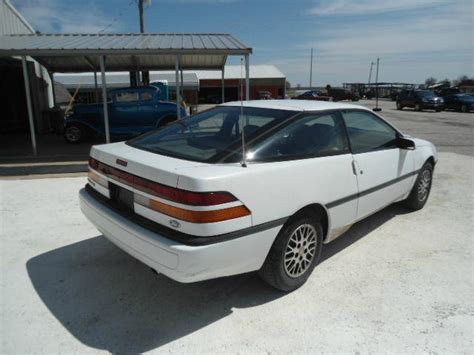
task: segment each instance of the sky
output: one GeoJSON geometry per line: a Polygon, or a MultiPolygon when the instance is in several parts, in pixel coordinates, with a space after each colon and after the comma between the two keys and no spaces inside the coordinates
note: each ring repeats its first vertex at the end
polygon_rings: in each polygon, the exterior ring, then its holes
{"type": "MultiPolygon", "coordinates": [[[[454,79],[462,75],[474,76],[474,0],[248,0],[151,0],[151,4],[145,6],[145,31],[150,32],[208,32],[231,33],[254,50],[250,58],[250,64],[274,64],[283,72],[293,86],[309,84],[310,50],[314,48],[313,71],[313,86],[338,85],[344,82],[367,82],[371,63],[380,57],[379,81],[419,83],[432,76],[438,79],[454,79]]],[[[139,32],[138,6],[135,0],[10,0],[36,30],[45,33],[68,33],[83,32],[88,33],[139,32]]],[[[239,58],[229,59],[229,64],[239,64],[239,58]]]]}

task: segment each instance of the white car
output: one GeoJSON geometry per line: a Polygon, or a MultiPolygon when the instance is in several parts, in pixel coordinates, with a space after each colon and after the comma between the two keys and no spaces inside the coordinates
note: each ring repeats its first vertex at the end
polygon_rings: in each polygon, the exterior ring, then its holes
{"type": "Polygon", "coordinates": [[[423,208],[429,195],[437,155],[435,147],[427,141],[407,137],[379,116],[366,108],[348,104],[316,101],[272,100],[227,103],[125,142],[94,146],[91,150],[88,184],[80,192],[81,210],[100,232],[118,246],[156,271],[180,282],[192,282],[259,270],[261,277],[273,287],[283,290],[293,290],[303,284],[319,261],[323,245],[332,241],[356,222],[399,200],[413,210],[423,208]]]}

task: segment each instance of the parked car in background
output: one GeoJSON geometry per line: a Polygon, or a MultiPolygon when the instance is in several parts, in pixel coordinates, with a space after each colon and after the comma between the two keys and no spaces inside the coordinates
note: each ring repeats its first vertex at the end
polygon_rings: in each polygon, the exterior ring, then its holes
{"type": "Polygon", "coordinates": [[[82,211],[101,233],[122,249],[160,273],[180,282],[192,282],[255,271],[270,285],[284,291],[294,290],[304,283],[320,260],[323,245],[335,239],[356,222],[399,200],[414,211],[423,208],[429,196],[437,155],[435,147],[427,141],[406,136],[381,117],[365,107],[331,102],[284,100],[255,101],[227,103],[189,117],[129,141],[95,146],[91,150],[88,183],[80,192],[80,203],[82,211]],[[246,143],[242,149],[242,133],[246,143]]]}
{"type": "Polygon", "coordinates": [[[474,110],[474,95],[470,94],[455,94],[453,95],[449,95],[444,97],[445,108],[463,112],[469,112],[474,110]]]}
{"type": "Polygon", "coordinates": [[[438,112],[442,111],[444,107],[444,102],[443,98],[436,95],[433,91],[429,90],[402,90],[397,98],[396,105],[397,109],[401,110],[405,107],[410,107],[415,109],[415,111],[421,111],[425,109],[430,109],[434,110],[438,112]]]}
{"type": "MultiPolygon", "coordinates": [[[[126,88],[111,90],[109,94],[110,100],[107,104],[109,120],[110,133],[112,140],[121,140],[130,138],[141,134],[174,121],[177,117],[176,103],[161,101],[159,99],[160,90],[156,87],[150,86],[151,87],[126,88]]],[[[66,118],[64,124],[64,136],[67,141],[71,143],[78,143],[91,136],[104,136],[105,134],[103,111],[103,103],[97,104],[79,104],[74,106],[72,110],[66,118]]],[[[182,107],[181,112],[182,118],[188,114],[182,107]]]]}
{"type": "Polygon", "coordinates": [[[354,101],[358,101],[360,98],[358,94],[345,89],[335,88],[329,88],[327,92],[328,96],[332,97],[333,101],[341,101],[345,100],[354,101]]]}
{"type": "Polygon", "coordinates": [[[267,91],[259,91],[258,94],[258,99],[261,100],[269,100],[273,99],[272,96],[271,92],[267,91]]]}
{"type": "Polygon", "coordinates": [[[332,98],[321,91],[319,90],[309,90],[297,96],[293,97],[293,99],[304,100],[329,101],[332,101],[332,98]]]}

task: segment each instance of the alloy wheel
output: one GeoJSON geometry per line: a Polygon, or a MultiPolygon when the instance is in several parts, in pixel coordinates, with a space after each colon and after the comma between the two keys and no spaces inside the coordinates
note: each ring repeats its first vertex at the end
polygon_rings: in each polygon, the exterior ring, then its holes
{"type": "Polygon", "coordinates": [[[425,201],[428,196],[430,190],[431,182],[431,172],[428,170],[424,170],[420,178],[418,185],[418,198],[420,202],[421,202],[425,201]]]}
{"type": "Polygon", "coordinates": [[[284,268],[287,275],[292,278],[296,278],[304,274],[310,267],[316,253],[317,239],[317,232],[314,226],[310,224],[303,224],[295,229],[288,241],[285,252],[284,259],[284,268]]]}

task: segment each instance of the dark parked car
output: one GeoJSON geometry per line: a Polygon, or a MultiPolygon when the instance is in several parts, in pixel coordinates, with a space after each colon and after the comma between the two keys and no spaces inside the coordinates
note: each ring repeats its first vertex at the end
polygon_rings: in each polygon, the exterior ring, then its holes
{"type": "Polygon", "coordinates": [[[328,96],[332,97],[333,101],[344,101],[342,100],[358,101],[360,98],[358,94],[345,89],[331,88],[329,89],[328,90],[328,96]]]}
{"type": "Polygon", "coordinates": [[[321,91],[317,90],[309,90],[297,96],[293,97],[293,99],[306,100],[328,101],[331,101],[332,99],[330,96],[326,95],[321,91]]]}
{"type": "Polygon", "coordinates": [[[444,97],[445,107],[447,109],[452,109],[463,112],[468,112],[474,110],[474,96],[469,94],[455,94],[453,95],[449,95],[444,97]]]}
{"type": "MultiPolygon", "coordinates": [[[[155,87],[151,86],[150,87],[130,88],[126,88],[111,90],[109,94],[111,101],[108,102],[108,112],[110,133],[112,140],[127,139],[136,136],[176,120],[176,104],[171,102],[159,101],[159,89],[155,87]]],[[[103,112],[103,103],[97,104],[81,104],[75,105],[72,111],[65,120],[65,124],[64,135],[66,140],[71,143],[78,143],[88,137],[105,135],[103,112]]],[[[186,117],[186,111],[181,107],[181,115],[186,117]]]]}
{"type": "Polygon", "coordinates": [[[434,110],[438,112],[442,111],[444,107],[444,99],[436,95],[433,91],[429,90],[402,90],[397,98],[396,105],[397,109],[401,110],[405,107],[410,107],[415,109],[415,111],[421,111],[425,109],[430,109],[434,110]]]}

